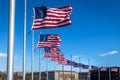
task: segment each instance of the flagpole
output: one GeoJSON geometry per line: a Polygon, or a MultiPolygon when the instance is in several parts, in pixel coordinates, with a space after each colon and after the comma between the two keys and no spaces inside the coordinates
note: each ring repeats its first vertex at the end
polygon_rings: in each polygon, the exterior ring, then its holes
{"type": "MultiPolygon", "coordinates": [[[[111,71],[110,71],[110,66],[109,66],[109,80],[111,80],[111,71]]],[[[110,65],[110,64],[109,64],[110,65]]]]}
{"type": "Polygon", "coordinates": [[[100,80],[100,69],[98,67],[98,80],[100,80]]]}
{"type": "Polygon", "coordinates": [[[100,63],[98,59],[98,80],[100,80],[100,72],[99,63],[100,63]]]}
{"type": "Polygon", "coordinates": [[[46,72],[47,80],[48,80],[48,59],[46,57],[46,72]]]}
{"type": "Polygon", "coordinates": [[[90,80],[90,59],[88,59],[89,70],[88,75],[88,80],[90,80]]]}
{"type": "Polygon", "coordinates": [[[64,65],[62,65],[62,69],[63,75],[63,80],[64,80],[64,65]]]}
{"type": "MultiPolygon", "coordinates": [[[[72,64],[71,66],[71,80],[72,80],[72,64]]],[[[72,60],[72,54],[71,56],[71,62],[72,60]]]]}
{"type": "MultiPolygon", "coordinates": [[[[39,59],[39,80],[41,80],[41,56],[42,52],[41,54],[42,49],[40,47],[39,59]]],[[[38,36],[38,37],[40,41],[40,36],[38,36]]],[[[40,33],[41,35],[41,32],[40,33]]]]}
{"type": "Polygon", "coordinates": [[[23,51],[23,80],[25,80],[25,72],[26,68],[25,70],[26,66],[26,0],[24,0],[24,35],[23,48],[24,46],[23,51]]]}
{"type": "Polygon", "coordinates": [[[39,80],[41,80],[41,50],[40,48],[39,59],[39,80]]]}
{"type": "Polygon", "coordinates": [[[34,31],[32,31],[32,48],[31,61],[31,77],[32,75],[31,79],[33,80],[34,78],[34,70],[33,72],[34,68],[34,31]]]}
{"type": "MultiPolygon", "coordinates": [[[[79,72],[80,74],[79,73],[80,77],[78,78],[81,78],[81,66],[79,69],[79,72]]],[[[79,58],[79,64],[81,61],[79,56],[79,58]]]]}
{"type": "Polygon", "coordinates": [[[9,6],[10,4],[9,9],[9,26],[8,39],[8,47],[7,54],[8,52],[7,59],[7,72],[8,76],[7,74],[7,80],[13,80],[13,67],[14,53],[14,32],[15,18],[15,0],[10,0],[9,6]]]}
{"type": "MultiPolygon", "coordinates": [[[[56,65],[54,60],[54,70],[56,74],[56,65]]],[[[56,76],[55,75],[55,80],[56,80],[56,76]]]]}

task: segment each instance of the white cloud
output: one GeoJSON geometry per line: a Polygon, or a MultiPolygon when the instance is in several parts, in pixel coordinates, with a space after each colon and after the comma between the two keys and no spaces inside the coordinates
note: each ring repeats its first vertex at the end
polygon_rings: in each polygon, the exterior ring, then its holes
{"type": "Polygon", "coordinates": [[[113,55],[119,52],[115,50],[105,53],[98,55],[102,57],[105,56],[113,55]]]}
{"type": "Polygon", "coordinates": [[[0,53],[0,58],[7,58],[7,54],[5,53],[0,53]]]}

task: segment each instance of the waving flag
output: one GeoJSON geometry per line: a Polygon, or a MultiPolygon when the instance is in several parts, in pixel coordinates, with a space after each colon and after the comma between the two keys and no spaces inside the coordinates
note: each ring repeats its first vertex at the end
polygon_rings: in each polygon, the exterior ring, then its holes
{"type": "Polygon", "coordinates": [[[66,65],[67,64],[67,60],[65,59],[61,61],[58,61],[58,64],[61,64],[66,65]]]}
{"type": "Polygon", "coordinates": [[[114,72],[118,72],[118,69],[116,68],[112,68],[111,71],[114,72]]]}
{"type": "Polygon", "coordinates": [[[101,67],[101,71],[107,71],[107,68],[105,67],[101,67]]]}
{"type": "Polygon", "coordinates": [[[74,63],[74,61],[67,60],[67,64],[66,65],[74,66],[75,61],[74,63]]]}
{"type": "Polygon", "coordinates": [[[82,69],[88,69],[89,67],[89,65],[86,65],[82,64],[82,69]]]}
{"type": "Polygon", "coordinates": [[[70,6],[66,6],[58,8],[52,8],[41,6],[43,7],[34,7],[34,14],[35,18],[33,22],[32,30],[40,29],[51,28],[56,28],[66,26],[71,24],[70,15],[72,11],[72,7],[70,6]]]}
{"type": "Polygon", "coordinates": [[[91,69],[94,70],[98,70],[98,67],[96,66],[91,65],[91,69]]]}
{"type": "Polygon", "coordinates": [[[54,61],[58,61],[58,58],[53,56],[49,58],[52,58],[49,60],[54,61]]]}
{"type": "Polygon", "coordinates": [[[60,49],[56,47],[52,48],[51,49],[51,56],[57,57],[57,59],[60,54],[60,49]]]}
{"type": "Polygon", "coordinates": [[[60,42],[61,40],[59,35],[53,34],[40,34],[40,43],[39,41],[37,47],[40,48],[45,47],[43,48],[49,47],[53,47],[60,46],[60,42]]]}
{"type": "Polygon", "coordinates": [[[74,66],[75,67],[82,67],[82,64],[80,63],[76,63],[75,61],[74,66]]]}
{"type": "Polygon", "coordinates": [[[38,42],[37,47],[40,48],[48,48],[53,47],[60,46],[60,42],[38,42]]]}
{"type": "Polygon", "coordinates": [[[45,50],[44,57],[45,58],[50,58],[50,52],[51,54],[50,48],[43,48],[45,49],[44,52],[45,50]]]}

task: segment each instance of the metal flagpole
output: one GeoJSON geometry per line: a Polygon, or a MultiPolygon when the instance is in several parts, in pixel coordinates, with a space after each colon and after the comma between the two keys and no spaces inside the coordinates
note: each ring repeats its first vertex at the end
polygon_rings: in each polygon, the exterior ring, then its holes
{"type": "MultiPolygon", "coordinates": [[[[81,66],[79,69],[79,72],[80,74],[79,73],[80,77],[78,78],[81,78],[81,66]]],[[[79,58],[79,64],[81,61],[79,56],[79,58]]]]}
{"type": "Polygon", "coordinates": [[[63,75],[63,80],[64,80],[64,65],[62,65],[62,69],[63,75]]]}
{"type": "Polygon", "coordinates": [[[39,59],[39,80],[41,80],[41,50],[40,48],[39,59]]]}
{"type": "Polygon", "coordinates": [[[34,79],[34,70],[33,72],[34,68],[34,31],[32,31],[32,50],[31,59],[32,57],[31,62],[31,70],[32,78],[31,76],[32,80],[34,79]]]}
{"type": "Polygon", "coordinates": [[[98,80],[100,80],[100,69],[98,67],[98,80]]]}
{"type": "Polygon", "coordinates": [[[100,70],[99,63],[100,63],[98,59],[98,80],[100,80],[100,70]]]}
{"type": "Polygon", "coordinates": [[[8,52],[7,59],[7,72],[8,76],[7,74],[7,80],[13,80],[13,65],[14,51],[14,31],[15,17],[15,0],[10,0],[10,1],[9,5],[10,3],[9,10],[9,26],[8,39],[8,48],[7,52],[8,50],[7,54],[8,52]]]}
{"type": "Polygon", "coordinates": [[[46,72],[47,80],[48,80],[48,59],[46,59],[46,72]]]}
{"type": "Polygon", "coordinates": [[[110,65],[109,68],[109,80],[111,80],[111,76],[110,65]]]}
{"type": "MultiPolygon", "coordinates": [[[[56,65],[54,60],[54,69],[56,75],[56,65]]],[[[56,80],[56,76],[55,75],[55,80],[56,80]]]]}
{"type": "Polygon", "coordinates": [[[88,59],[89,69],[88,76],[88,80],[90,80],[90,59],[88,59]]]}
{"type": "Polygon", "coordinates": [[[24,46],[23,53],[23,80],[25,80],[25,73],[26,61],[26,0],[24,0],[24,35],[23,48],[24,46]]]}
{"type": "MultiPolygon", "coordinates": [[[[41,80],[41,53],[42,49],[40,49],[39,58],[39,80],[41,80]]],[[[40,41],[40,37],[39,35],[39,39],[40,41]]],[[[41,33],[40,32],[40,34],[41,34],[41,33]]]]}
{"type": "MultiPolygon", "coordinates": [[[[71,66],[71,80],[72,80],[72,64],[71,66]]],[[[71,56],[71,62],[72,60],[72,54],[71,56]]]]}

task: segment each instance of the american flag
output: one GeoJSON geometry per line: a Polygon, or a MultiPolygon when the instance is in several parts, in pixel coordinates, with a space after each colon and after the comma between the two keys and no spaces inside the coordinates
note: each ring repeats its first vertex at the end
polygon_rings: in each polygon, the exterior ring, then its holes
{"type": "Polygon", "coordinates": [[[50,52],[51,54],[50,48],[44,48],[45,53],[44,54],[44,58],[50,58],[50,52]]]}
{"type": "Polygon", "coordinates": [[[67,60],[67,64],[66,65],[74,66],[75,61],[74,63],[74,61],[67,60]]]}
{"type": "Polygon", "coordinates": [[[60,54],[60,49],[56,47],[52,48],[51,49],[51,56],[56,57],[58,58],[60,54]]]}
{"type": "Polygon", "coordinates": [[[34,14],[35,18],[33,22],[32,30],[40,29],[49,28],[56,28],[66,26],[71,24],[72,23],[70,19],[70,15],[72,11],[72,6],[66,6],[58,8],[51,8],[43,6],[41,7],[34,7],[34,14]]]}
{"type": "Polygon", "coordinates": [[[107,68],[105,67],[101,67],[101,71],[107,71],[107,68]]]}
{"type": "Polygon", "coordinates": [[[61,40],[60,36],[56,34],[40,34],[40,41],[43,42],[60,42],[61,40]]]}
{"type": "Polygon", "coordinates": [[[67,64],[67,60],[65,59],[61,61],[58,61],[58,64],[61,64],[66,65],[67,64]]]}
{"type": "Polygon", "coordinates": [[[59,35],[53,34],[40,34],[40,41],[39,41],[37,46],[38,48],[47,47],[53,47],[60,46],[60,42],[61,40],[59,35]]]}
{"type": "Polygon", "coordinates": [[[61,40],[60,36],[56,34],[48,34],[47,37],[47,41],[50,42],[60,42],[61,40]]]}
{"type": "Polygon", "coordinates": [[[82,64],[80,63],[76,63],[75,61],[74,66],[75,67],[82,67],[82,64]]]}
{"type": "Polygon", "coordinates": [[[60,46],[60,42],[38,42],[37,47],[40,48],[48,48],[53,47],[60,46]]]}
{"type": "Polygon", "coordinates": [[[53,56],[49,57],[52,59],[49,60],[54,61],[58,61],[58,58],[53,56]]]}
{"type": "Polygon", "coordinates": [[[118,72],[118,69],[116,68],[112,68],[111,71],[114,72],[118,72]]]}
{"type": "Polygon", "coordinates": [[[98,70],[98,67],[96,66],[91,65],[91,69],[94,70],[98,70]]]}
{"type": "Polygon", "coordinates": [[[82,64],[82,69],[88,69],[89,67],[89,65],[86,65],[82,64]]]}
{"type": "Polygon", "coordinates": [[[59,61],[64,61],[65,58],[63,54],[62,54],[58,56],[59,61]]]}

